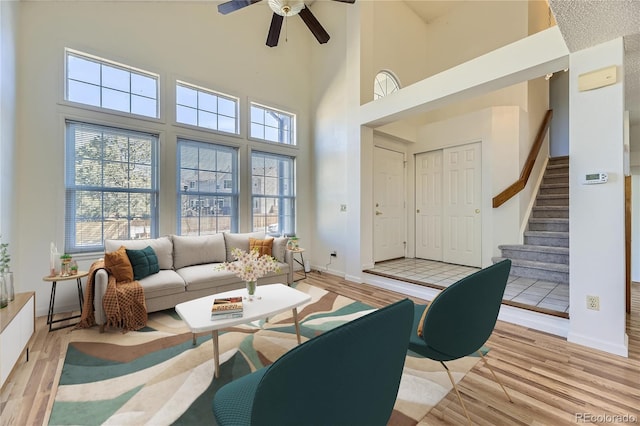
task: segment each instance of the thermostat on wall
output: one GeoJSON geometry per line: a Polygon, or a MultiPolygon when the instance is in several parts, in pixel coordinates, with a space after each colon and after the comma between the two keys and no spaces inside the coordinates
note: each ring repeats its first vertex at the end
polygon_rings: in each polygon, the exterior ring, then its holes
{"type": "Polygon", "coordinates": [[[595,184],[606,183],[608,179],[608,177],[607,173],[600,172],[598,173],[589,173],[585,174],[583,180],[583,184],[595,184]]]}

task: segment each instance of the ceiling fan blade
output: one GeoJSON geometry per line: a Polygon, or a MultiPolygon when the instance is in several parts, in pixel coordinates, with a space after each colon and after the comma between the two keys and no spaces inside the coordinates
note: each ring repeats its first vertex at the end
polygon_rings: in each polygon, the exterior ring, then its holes
{"type": "Polygon", "coordinates": [[[284,17],[274,12],[272,18],[267,38],[266,45],[270,47],[274,47],[278,45],[278,42],[281,30],[284,17]]]}
{"type": "Polygon", "coordinates": [[[327,42],[330,38],[329,34],[326,31],[312,13],[309,8],[305,7],[298,13],[313,34],[315,36],[319,43],[323,44],[327,42]]]}
{"type": "Polygon", "coordinates": [[[336,1],[346,3],[352,4],[355,3],[356,0],[333,0],[336,1]]]}
{"type": "Polygon", "coordinates": [[[218,5],[218,10],[220,14],[226,15],[227,14],[251,5],[262,0],[231,0],[224,3],[218,5]]]}

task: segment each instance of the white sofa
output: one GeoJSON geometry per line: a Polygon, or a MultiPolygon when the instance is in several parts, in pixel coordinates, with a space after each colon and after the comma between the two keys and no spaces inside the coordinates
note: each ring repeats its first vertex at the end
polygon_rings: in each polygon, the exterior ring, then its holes
{"type": "MultiPolygon", "coordinates": [[[[237,247],[249,251],[249,238],[264,239],[265,233],[255,233],[225,233],[203,236],[184,236],[172,235],[154,239],[134,240],[105,240],[105,252],[114,252],[124,245],[127,249],[138,250],[151,246],[157,256],[160,271],[139,280],[144,290],[147,312],[152,312],[172,308],[178,303],[229,290],[242,288],[246,285],[232,272],[216,269],[223,262],[236,260],[231,257],[231,250],[237,247]]],[[[293,260],[291,252],[286,249],[288,238],[279,236],[273,240],[272,256],[279,262],[279,271],[270,273],[258,280],[258,284],[285,283],[289,285],[293,283],[293,260]]],[[[96,272],[94,280],[94,302],[96,323],[100,325],[107,323],[102,304],[108,281],[108,273],[104,268],[96,272]]]]}

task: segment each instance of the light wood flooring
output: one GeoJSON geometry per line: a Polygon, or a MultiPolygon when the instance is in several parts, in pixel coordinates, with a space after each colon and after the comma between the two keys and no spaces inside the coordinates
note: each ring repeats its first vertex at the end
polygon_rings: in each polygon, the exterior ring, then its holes
{"type": "MultiPolygon", "coordinates": [[[[515,325],[499,321],[487,344],[491,348],[487,358],[507,388],[514,402],[508,402],[497,384],[491,379],[489,369],[480,362],[460,381],[459,388],[474,424],[485,425],[565,425],[581,423],[614,424],[640,424],[640,284],[634,282],[632,290],[632,313],[627,320],[627,330],[629,337],[629,358],[623,358],[569,343],[565,339],[515,325]]],[[[35,425],[46,424],[54,395],[56,371],[61,368],[67,339],[72,327],[48,333],[44,316],[37,319],[37,331],[30,344],[30,358],[28,362],[21,361],[0,393],[0,425],[35,425]]],[[[367,285],[349,282],[331,275],[315,273],[308,274],[307,282],[311,284],[378,307],[398,300],[406,296],[367,285]]],[[[450,392],[422,421],[422,425],[467,424],[455,393],[450,392]]],[[[425,303],[417,298],[413,301],[425,303]]]]}

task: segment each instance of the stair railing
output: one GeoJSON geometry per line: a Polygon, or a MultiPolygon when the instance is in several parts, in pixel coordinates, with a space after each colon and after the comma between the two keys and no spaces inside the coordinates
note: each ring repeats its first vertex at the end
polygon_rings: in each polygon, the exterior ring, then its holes
{"type": "Polygon", "coordinates": [[[522,170],[519,179],[493,198],[493,208],[497,208],[503,204],[524,189],[527,183],[533,168],[551,121],[553,113],[552,110],[548,110],[541,124],[535,139],[522,170]]]}

